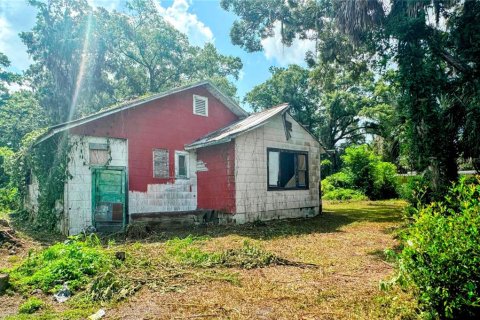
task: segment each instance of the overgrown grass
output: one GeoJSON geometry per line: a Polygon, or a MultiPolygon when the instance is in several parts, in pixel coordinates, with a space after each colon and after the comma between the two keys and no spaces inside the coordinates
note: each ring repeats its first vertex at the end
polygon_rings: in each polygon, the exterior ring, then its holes
{"type": "MultiPolygon", "coordinates": [[[[7,319],[84,319],[101,307],[106,309],[108,317],[121,318],[140,313],[146,317],[165,314],[180,318],[205,315],[209,318],[290,318],[293,314],[303,317],[347,318],[352,314],[357,314],[359,319],[389,319],[398,316],[407,319],[415,316],[414,303],[406,295],[400,296],[379,291],[379,282],[390,270],[383,254],[373,254],[393,245],[390,229],[402,222],[401,210],[405,203],[401,201],[324,202],[324,214],[314,219],[278,221],[237,226],[216,226],[185,231],[150,233],[144,242],[132,242],[123,240],[101,244],[96,240],[89,244],[83,239],[57,244],[41,251],[34,252],[23,262],[18,262],[17,268],[32,264],[19,274],[27,283],[19,287],[20,278],[15,280],[17,290],[27,293],[33,288],[42,286],[42,282],[33,281],[36,269],[47,274],[56,268],[43,268],[52,261],[88,260],[91,253],[104,262],[93,272],[83,272],[73,297],[61,306],[51,301],[51,295],[68,277],[63,278],[59,281],[46,281],[47,294],[39,297],[46,303],[32,315],[20,314],[7,319]],[[115,251],[125,251],[125,262],[115,259],[115,251]],[[77,253],[69,256],[67,248],[71,247],[77,253]],[[44,256],[50,249],[57,253],[44,256]],[[382,277],[375,278],[376,272],[380,272],[382,277]]],[[[77,269],[86,271],[89,269],[77,264],[77,269]]]]}
{"type": "Polygon", "coordinates": [[[21,305],[20,305],[19,309],[19,313],[24,314],[31,314],[37,311],[43,307],[45,303],[41,300],[35,297],[31,297],[21,305]]]}

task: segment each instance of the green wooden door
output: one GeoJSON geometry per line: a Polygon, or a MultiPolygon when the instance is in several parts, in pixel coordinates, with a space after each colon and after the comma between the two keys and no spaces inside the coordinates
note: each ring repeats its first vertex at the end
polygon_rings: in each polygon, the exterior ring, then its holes
{"type": "Polygon", "coordinates": [[[126,221],[126,175],[124,169],[96,168],[93,171],[92,181],[93,201],[92,205],[93,211],[93,218],[94,226],[100,231],[107,231],[124,228],[126,221]]]}

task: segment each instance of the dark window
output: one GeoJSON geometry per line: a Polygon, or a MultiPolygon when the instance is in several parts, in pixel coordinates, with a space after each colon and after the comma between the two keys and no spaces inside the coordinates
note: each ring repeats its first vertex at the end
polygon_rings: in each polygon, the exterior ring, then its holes
{"type": "Polygon", "coordinates": [[[289,189],[308,189],[308,154],[304,152],[287,150],[273,149],[268,148],[267,151],[268,164],[267,162],[268,172],[268,190],[289,189]]]}
{"type": "Polygon", "coordinates": [[[187,175],[186,160],[186,156],[184,155],[179,155],[178,158],[178,166],[179,164],[178,171],[178,176],[181,177],[186,177],[187,175]]]}

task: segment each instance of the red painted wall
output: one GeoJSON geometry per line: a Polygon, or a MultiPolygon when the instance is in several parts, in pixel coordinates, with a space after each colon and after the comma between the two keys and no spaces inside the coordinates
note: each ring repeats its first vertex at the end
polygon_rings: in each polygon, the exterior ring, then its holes
{"type": "Polygon", "coordinates": [[[70,130],[74,134],[128,139],[129,190],[145,192],[148,184],[155,184],[173,182],[175,174],[174,167],[174,150],[183,150],[185,145],[190,143],[208,133],[216,130],[238,120],[238,117],[213,96],[203,87],[199,87],[185,91],[127,110],[96,120],[70,130]],[[170,178],[166,179],[153,178],[153,168],[152,150],[156,148],[164,148],[169,150],[170,178]],[[193,115],[193,94],[204,96],[208,97],[208,117],[193,115]]]}
{"type": "Polygon", "coordinates": [[[231,213],[235,213],[235,153],[234,142],[231,142],[197,150],[197,160],[203,161],[208,169],[208,171],[201,172],[197,172],[198,197],[197,201],[199,209],[211,209],[220,210],[231,213]]]}

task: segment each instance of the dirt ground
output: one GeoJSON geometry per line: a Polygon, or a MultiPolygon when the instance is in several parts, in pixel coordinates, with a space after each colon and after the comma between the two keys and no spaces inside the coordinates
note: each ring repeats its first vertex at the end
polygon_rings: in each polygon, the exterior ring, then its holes
{"type": "MultiPolygon", "coordinates": [[[[402,202],[363,202],[348,204],[326,204],[323,215],[307,222],[311,227],[304,228],[293,225],[294,231],[286,229],[285,235],[279,232],[258,240],[264,248],[286,259],[308,263],[317,266],[305,268],[286,266],[275,266],[250,270],[235,270],[239,278],[239,284],[234,284],[215,281],[194,284],[173,292],[160,292],[144,288],[129,300],[108,311],[107,319],[370,319],[383,317],[378,300],[380,295],[379,282],[392,274],[393,268],[382,259],[383,249],[395,247],[396,243],[391,231],[401,223],[402,202]]],[[[216,247],[230,247],[246,238],[242,235],[227,235],[212,239],[212,245],[216,247]]]]}
{"type": "MultiPolygon", "coordinates": [[[[119,303],[104,305],[106,313],[105,319],[387,319],[401,318],[392,308],[392,303],[379,288],[380,280],[387,280],[392,276],[393,268],[384,258],[383,251],[387,248],[394,248],[397,244],[394,231],[402,222],[401,213],[404,203],[400,201],[375,202],[364,201],[348,203],[325,203],[323,215],[307,220],[282,221],[234,227],[218,227],[196,230],[190,233],[209,236],[203,245],[205,250],[216,251],[239,247],[247,240],[286,260],[302,263],[298,266],[277,265],[247,270],[236,268],[215,267],[209,268],[191,268],[181,272],[188,272],[190,276],[173,281],[166,290],[149,283],[148,278],[138,292],[119,303]]],[[[156,251],[164,240],[152,238],[139,244],[138,258],[154,260],[156,251]]],[[[18,297],[0,296],[0,316],[10,314],[19,304],[18,297]]],[[[18,260],[1,251],[2,268],[18,260]]],[[[163,238],[170,236],[163,234],[163,238]]]]}

